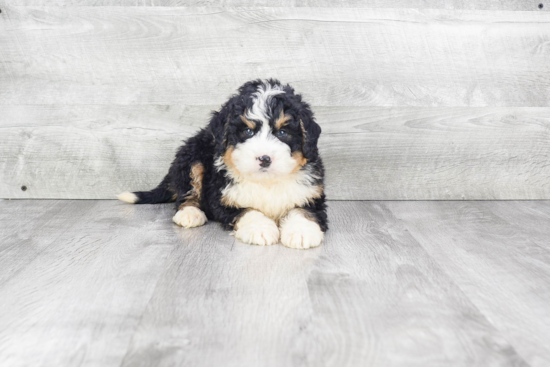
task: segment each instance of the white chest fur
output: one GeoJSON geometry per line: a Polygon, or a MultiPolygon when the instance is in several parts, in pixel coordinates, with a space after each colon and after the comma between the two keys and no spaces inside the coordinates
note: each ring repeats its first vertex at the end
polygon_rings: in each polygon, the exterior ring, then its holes
{"type": "Polygon", "coordinates": [[[311,184],[310,177],[307,172],[301,171],[284,179],[273,181],[256,181],[244,180],[230,184],[222,191],[222,201],[228,205],[241,208],[252,208],[260,211],[269,217],[275,220],[279,220],[290,210],[296,207],[300,207],[306,204],[313,199],[320,197],[322,191],[322,187],[311,184]]]}

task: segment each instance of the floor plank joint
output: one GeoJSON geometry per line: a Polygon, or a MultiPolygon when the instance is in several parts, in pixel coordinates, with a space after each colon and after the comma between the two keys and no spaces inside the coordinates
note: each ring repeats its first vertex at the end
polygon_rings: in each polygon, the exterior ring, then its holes
{"type": "Polygon", "coordinates": [[[550,226],[550,201],[330,201],[328,210],[331,227],[321,248],[299,251],[280,246],[260,247],[241,244],[214,222],[188,231],[171,223],[172,205],[133,206],[110,200],[2,200],[0,209],[0,366],[306,366],[550,366],[550,226]]]}

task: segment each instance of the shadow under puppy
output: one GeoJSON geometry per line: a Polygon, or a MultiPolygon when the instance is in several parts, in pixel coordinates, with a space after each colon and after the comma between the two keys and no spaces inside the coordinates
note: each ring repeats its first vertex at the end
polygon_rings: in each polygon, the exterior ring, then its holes
{"type": "Polygon", "coordinates": [[[322,129],[315,121],[309,105],[288,85],[283,85],[277,80],[270,79],[265,81],[255,80],[246,83],[224,104],[219,112],[214,112],[208,126],[186,141],[177,153],[168,173],[156,189],[146,192],[123,193],[117,196],[122,201],[137,204],[176,202],[177,212],[173,218],[174,223],[186,228],[201,226],[209,219],[220,222],[226,229],[232,229],[235,237],[244,242],[259,245],[271,245],[280,242],[287,247],[303,249],[319,246],[322,241],[324,232],[328,229],[325,200],[323,188],[324,168],[316,145],[322,129]]]}

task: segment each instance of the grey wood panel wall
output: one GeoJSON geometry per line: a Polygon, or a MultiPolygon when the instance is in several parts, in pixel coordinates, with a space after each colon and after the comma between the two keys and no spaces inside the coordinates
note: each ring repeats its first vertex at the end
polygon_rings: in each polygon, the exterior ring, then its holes
{"type": "Polygon", "coordinates": [[[118,191],[147,189],[156,185],[166,170],[179,143],[207,122],[209,110],[217,108],[242,82],[254,78],[276,77],[293,85],[312,104],[324,131],[320,142],[327,169],[327,193],[330,199],[550,199],[550,46],[550,14],[530,2],[458,1],[435,5],[428,1],[398,1],[392,9],[379,8],[382,2],[363,2],[363,8],[347,8],[325,1],[314,7],[306,2],[274,2],[272,7],[187,7],[211,2],[86,1],[77,3],[67,0],[52,3],[65,6],[13,6],[31,4],[24,1],[0,3],[0,198],[112,198],[118,191]],[[107,6],[103,5],[156,5],[174,6],[107,6]],[[462,10],[434,9],[430,7],[466,9],[462,10]]]}
{"type": "Polygon", "coordinates": [[[540,0],[453,0],[348,0],[344,1],[328,0],[10,0],[10,5],[27,6],[47,5],[68,6],[178,6],[254,6],[277,7],[310,7],[385,8],[416,8],[423,9],[427,8],[442,9],[466,9],[489,10],[514,10],[535,11],[546,10],[544,6],[540,8],[540,0]]]}
{"type": "MultiPolygon", "coordinates": [[[[324,130],[319,143],[327,168],[327,195],[332,199],[480,199],[545,198],[550,191],[550,168],[548,157],[550,150],[550,108],[458,107],[454,108],[386,107],[329,107],[317,107],[317,119],[324,130]]],[[[24,198],[40,197],[45,198],[111,198],[115,193],[127,190],[144,190],[152,188],[162,179],[182,139],[189,137],[205,123],[213,106],[176,106],[148,105],[126,106],[100,105],[48,106],[3,106],[4,117],[11,122],[0,130],[6,143],[0,146],[0,155],[3,159],[0,176],[7,197],[24,198]],[[21,191],[23,184],[29,189],[21,191]]]]}
{"type": "Polygon", "coordinates": [[[277,77],[294,85],[315,106],[548,106],[550,99],[550,66],[549,62],[550,12],[416,10],[411,9],[279,8],[93,7],[8,7],[2,14],[3,35],[0,42],[4,72],[0,76],[0,100],[5,104],[154,104],[218,105],[244,81],[260,77],[277,77]]]}

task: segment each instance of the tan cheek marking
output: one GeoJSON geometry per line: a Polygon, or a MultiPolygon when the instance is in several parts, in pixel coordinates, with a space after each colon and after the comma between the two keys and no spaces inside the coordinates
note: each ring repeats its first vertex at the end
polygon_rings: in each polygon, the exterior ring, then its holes
{"type": "Polygon", "coordinates": [[[240,116],[240,117],[244,124],[245,123],[249,128],[254,129],[255,129],[256,126],[254,122],[250,121],[243,115],[240,116]]]}
{"type": "Polygon", "coordinates": [[[196,164],[192,165],[190,175],[192,188],[188,193],[188,195],[185,200],[185,202],[180,205],[179,210],[180,210],[187,206],[192,206],[200,208],[201,197],[202,191],[202,185],[204,173],[204,167],[201,162],[196,164]]]}
{"type": "Polygon", "coordinates": [[[283,110],[282,109],[278,118],[275,123],[276,130],[277,129],[279,129],[286,124],[287,121],[290,120],[291,117],[289,115],[285,115],[283,110]]]}
{"type": "Polygon", "coordinates": [[[222,158],[224,163],[227,167],[233,171],[233,173],[238,175],[239,173],[232,159],[232,154],[234,150],[234,146],[229,146],[226,151],[222,158]]]}
{"type": "MultiPolygon", "coordinates": [[[[238,175],[240,174],[234,163],[232,159],[232,154],[234,150],[234,146],[229,146],[222,158],[224,163],[229,171],[234,175],[238,175]]],[[[229,207],[239,207],[239,205],[235,202],[224,195],[222,195],[221,201],[222,205],[229,207]]]]}
{"type": "Polygon", "coordinates": [[[307,160],[303,155],[303,153],[299,151],[294,151],[296,152],[292,153],[292,157],[296,162],[297,165],[296,166],[292,171],[292,173],[294,173],[301,169],[307,162],[307,160]]]}

